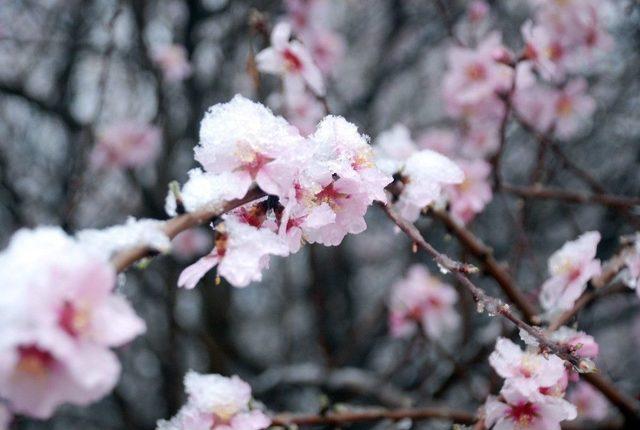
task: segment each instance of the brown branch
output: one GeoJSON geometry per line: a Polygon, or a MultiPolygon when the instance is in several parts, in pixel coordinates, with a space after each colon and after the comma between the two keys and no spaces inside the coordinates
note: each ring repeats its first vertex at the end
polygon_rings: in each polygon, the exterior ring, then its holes
{"type": "Polygon", "coordinates": [[[628,208],[636,206],[640,206],[640,198],[636,197],[629,197],[606,194],[590,194],[571,191],[558,188],[548,187],[543,187],[539,185],[535,185],[531,187],[518,186],[507,184],[502,184],[501,189],[509,193],[528,198],[555,200],[560,200],[572,203],[583,204],[596,204],[620,208],[628,208]]]}
{"type": "MultiPolygon", "coordinates": [[[[230,201],[220,210],[210,210],[212,209],[201,210],[177,216],[165,222],[162,229],[165,234],[171,239],[175,237],[178,233],[193,227],[204,224],[221,215],[247,203],[265,196],[264,192],[256,188],[252,188],[243,198],[230,201]]],[[[119,252],[110,260],[118,272],[122,272],[135,262],[151,255],[155,252],[149,247],[142,246],[119,252]]]]}
{"type": "Polygon", "coordinates": [[[493,256],[491,248],[486,245],[470,231],[453,219],[450,215],[443,211],[432,211],[433,216],[443,222],[449,231],[453,233],[462,245],[473,255],[480,261],[485,272],[491,276],[499,285],[505,294],[516,306],[520,310],[527,321],[532,322],[536,321],[537,311],[535,307],[525,296],[508,273],[493,256]]]}
{"type": "Polygon", "coordinates": [[[550,340],[539,327],[532,326],[523,321],[510,310],[510,306],[498,299],[487,294],[467,278],[465,274],[449,263],[451,259],[438,251],[427,242],[413,224],[406,221],[390,207],[386,205],[381,205],[388,217],[419,247],[424,250],[445,269],[452,272],[456,278],[472,295],[478,306],[478,311],[485,311],[491,315],[500,315],[510,321],[517,327],[527,332],[537,340],[544,351],[550,352],[567,361],[580,371],[587,371],[592,369],[593,365],[589,360],[578,357],[571,348],[550,340]]]}
{"type": "Polygon", "coordinates": [[[468,424],[475,422],[475,418],[473,414],[462,410],[458,410],[441,407],[425,407],[421,408],[386,410],[382,409],[376,410],[347,411],[343,412],[331,412],[323,415],[313,414],[289,414],[285,413],[277,415],[272,418],[272,425],[280,426],[299,425],[320,425],[339,426],[352,423],[377,421],[384,420],[390,420],[395,421],[405,419],[420,420],[437,419],[453,421],[457,423],[468,424]]]}

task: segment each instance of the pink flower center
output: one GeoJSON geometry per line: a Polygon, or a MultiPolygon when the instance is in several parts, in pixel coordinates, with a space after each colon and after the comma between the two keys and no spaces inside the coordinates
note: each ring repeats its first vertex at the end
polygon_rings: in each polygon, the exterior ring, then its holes
{"type": "Polygon", "coordinates": [[[340,192],[335,189],[333,181],[332,183],[325,187],[318,193],[315,195],[316,201],[321,203],[323,202],[328,204],[334,209],[339,206],[337,202],[342,199],[348,198],[348,195],[340,192]]]}
{"type": "Polygon", "coordinates": [[[520,426],[525,427],[529,426],[537,416],[537,409],[535,405],[531,403],[526,402],[522,402],[518,404],[511,406],[508,412],[508,416],[515,422],[520,426]]]}
{"type": "Polygon", "coordinates": [[[273,160],[273,159],[263,155],[259,153],[255,153],[253,157],[242,165],[242,169],[249,173],[254,180],[258,172],[262,167],[268,163],[273,160]]]}
{"type": "Polygon", "coordinates": [[[65,301],[62,308],[59,313],[58,320],[59,326],[68,334],[73,337],[78,337],[88,326],[90,322],[89,313],[84,309],[78,307],[69,301],[65,301]]]}
{"type": "Polygon", "coordinates": [[[286,48],[283,52],[283,56],[288,70],[298,72],[302,70],[303,66],[302,62],[298,56],[290,49],[286,48]]]}
{"type": "Polygon", "coordinates": [[[468,79],[475,82],[484,80],[487,76],[487,72],[485,67],[481,64],[475,63],[467,66],[466,71],[466,75],[468,79]]]}
{"type": "Polygon", "coordinates": [[[565,95],[561,95],[556,103],[556,110],[559,115],[563,117],[566,117],[571,115],[573,111],[573,102],[570,97],[568,97],[565,95]]]}
{"type": "Polygon", "coordinates": [[[36,376],[45,376],[48,374],[55,362],[54,357],[48,352],[34,345],[27,345],[18,347],[19,358],[16,370],[36,376]]]}

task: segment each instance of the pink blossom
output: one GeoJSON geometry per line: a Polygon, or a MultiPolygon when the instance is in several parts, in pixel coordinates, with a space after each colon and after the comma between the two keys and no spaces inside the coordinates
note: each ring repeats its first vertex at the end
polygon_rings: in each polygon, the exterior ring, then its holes
{"type": "Polygon", "coordinates": [[[601,273],[600,261],[595,259],[596,249],[601,235],[597,232],[587,232],[574,241],[565,243],[561,249],[557,251],[549,258],[548,267],[551,277],[543,284],[540,299],[543,308],[548,312],[555,312],[570,309],[585,289],[588,281],[601,273]]]}
{"type": "Polygon", "coordinates": [[[458,297],[457,293],[453,287],[440,281],[437,277],[431,276],[423,265],[413,265],[409,269],[406,277],[395,283],[392,288],[389,305],[390,309],[389,323],[392,336],[406,336],[414,333],[417,326],[421,326],[427,336],[434,339],[440,338],[445,333],[456,328],[459,323],[459,317],[454,307],[458,297]]]}
{"type": "Polygon", "coordinates": [[[272,422],[261,410],[250,410],[251,387],[237,376],[227,377],[215,374],[203,375],[190,371],[185,377],[185,390],[188,396],[187,402],[174,418],[169,421],[162,420],[158,422],[157,430],[259,430],[267,428],[272,422]]]}
{"type": "Polygon", "coordinates": [[[417,139],[417,145],[419,148],[428,149],[438,152],[448,157],[455,156],[459,145],[455,134],[451,130],[447,129],[432,128],[421,134],[417,139]]]}
{"type": "Polygon", "coordinates": [[[489,181],[489,176],[491,172],[491,165],[483,160],[477,159],[472,161],[460,160],[456,161],[457,165],[461,167],[465,177],[464,181],[460,184],[447,187],[450,205],[450,211],[454,218],[463,223],[468,223],[492,200],[492,190],[489,181]]]}
{"type": "Polygon", "coordinates": [[[554,130],[556,135],[562,139],[567,139],[575,135],[576,133],[585,122],[589,121],[596,109],[596,104],[593,98],[586,94],[587,84],[584,79],[574,79],[567,84],[557,95],[555,99],[555,107],[556,121],[554,130]]]}
{"type": "Polygon", "coordinates": [[[575,353],[578,357],[589,358],[596,358],[599,352],[599,346],[593,337],[583,332],[564,326],[559,328],[550,335],[551,339],[562,344],[575,348],[575,353]]]}
{"type": "Polygon", "coordinates": [[[448,59],[448,70],[443,82],[444,90],[444,98],[448,112],[455,116],[460,116],[468,106],[473,105],[489,97],[494,97],[496,92],[505,91],[510,87],[512,78],[512,69],[494,60],[493,55],[496,50],[502,48],[500,33],[492,33],[474,50],[457,46],[450,49],[448,59]]]}
{"type": "Polygon", "coordinates": [[[320,70],[313,61],[311,54],[303,44],[296,40],[290,41],[291,31],[290,23],[282,22],[274,27],[271,36],[271,45],[256,55],[257,66],[260,71],[281,76],[285,87],[285,93],[292,91],[297,91],[306,84],[316,95],[323,96],[325,92],[324,81],[320,70]]]}
{"type": "Polygon", "coordinates": [[[161,134],[159,128],[147,124],[127,121],[111,125],[101,133],[98,141],[91,155],[91,161],[94,166],[101,167],[134,168],[148,164],[156,158],[161,144],[161,134]]]}
{"type": "Polygon", "coordinates": [[[296,129],[283,118],[274,116],[271,111],[259,103],[255,103],[237,94],[230,102],[215,105],[209,109],[201,123],[199,144],[195,149],[195,158],[207,172],[216,175],[228,173],[236,176],[234,180],[238,185],[235,189],[239,195],[244,195],[254,181],[265,192],[281,196],[285,196],[292,185],[298,167],[302,162],[299,157],[308,157],[308,151],[302,148],[305,142],[296,129]]]}
{"type": "Polygon", "coordinates": [[[114,293],[115,271],[103,256],[69,238],[59,228],[42,228],[34,230],[22,230],[15,234],[7,250],[0,254],[0,282],[7,286],[0,301],[0,392],[0,396],[8,401],[13,411],[39,418],[49,418],[62,403],[86,405],[99,399],[113,389],[120,374],[120,364],[110,348],[123,345],[145,331],[145,325],[125,299],[114,293]]]}
{"type": "Polygon", "coordinates": [[[207,255],[201,258],[195,263],[183,270],[179,277],[178,286],[188,288],[194,288],[200,279],[210,270],[217,265],[218,269],[218,275],[228,280],[231,285],[238,287],[244,287],[253,281],[260,281],[262,277],[262,270],[268,267],[269,255],[287,256],[289,252],[287,245],[279,236],[270,229],[262,226],[261,222],[257,226],[245,217],[242,209],[222,217],[223,221],[215,227],[215,244],[213,250],[207,255]]]}
{"type": "Polygon", "coordinates": [[[522,89],[518,89],[514,95],[513,100],[514,106],[519,116],[523,119],[525,123],[541,133],[546,134],[550,132],[556,121],[556,111],[557,91],[542,85],[535,84],[522,89]]]}
{"type": "Polygon", "coordinates": [[[532,21],[528,21],[523,24],[521,31],[525,42],[525,57],[533,62],[536,68],[545,79],[556,81],[562,79],[565,74],[564,62],[566,61],[567,49],[562,42],[563,41],[547,27],[543,25],[536,25],[532,21]]]}
{"type": "Polygon", "coordinates": [[[576,409],[572,404],[561,398],[547,396],[530,398],[520,392],[514,384],[506,383],[500,393],[500,398],[490,397],[485,405],[485,425],[496,430],[560,430],[560,422],[566,420],[573,420],[576,416],[576,409]]]}
{"type": "Polygon", "coordinates": [[[471,22],[478,22],[484,20],[490,12],[490,7],[485,1],[481,0],[474,0],[469,3],[467,8],[467,12],[468,18],[471,22]]]}
{"type": "Polygon", "coordinates": [[[302,135],[307,136],[313,133],[317,125],[323,117],[325,113],[324,108],[314,95],[304,91],[299,97],[289,101],[285,107],[286,115],[287,119],[299,130],[302,135]]]}
{"type": "Polygon", "coordinates": [[[173,238],[172,243],[172,251],[175,256],[181,260],[187,260],[192,258],[197,255],[200,255],[210,249],[212,242],[210,236],[201,229],[199,228],[191,228],[180,233],[173,238]]]}
{"type": "Polygon", "coordinates": [[[192,73],[192,69],[187,57],[187,52],[184,46],[177,44],[170,44],[155,48],[153,51],[152,56],[153,61],[161,68],[165,80],[169,82],[181,81],[189,77],[192,73]]]}
{"type": "Polygon", "coordinates": [[[604,396],[600,392],[596,390],[589,384],[585,382],[578,382],[568,395],[568,400],[576,406],[578,417],[588,419],[599,421],[607,417],[609,410],[609,404],[604,396]]]}
{"type": "Polygon", "coordinates": [[[509,380],[517,390],[525,396],[533,396],[540,393],[540,389],[552,387],[564,377],[565,371],[563,360],[554,355],[545,356],[532,352],[522,351],[520,347],[504,337],[497,340],[495,351],[489,357],[490,364],[500,376],[509,380]]]}

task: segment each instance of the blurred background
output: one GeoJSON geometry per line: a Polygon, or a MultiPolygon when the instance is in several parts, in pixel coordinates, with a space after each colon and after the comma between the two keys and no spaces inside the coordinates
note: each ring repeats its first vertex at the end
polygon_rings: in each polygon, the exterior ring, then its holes
{"type": "MultiPolygon", "coordinates": [[[[257,87],[252,55],[269,44],[263,33],[289,11],[283,2],[227,0],[122,0],[0,0],[0,247],[4,247],[15,229],[53,223],[71,232],[121,223],[129,216],[165,219],[164,200],[169,182],[186,180],[186,171],[195,166],[192,150],[197,141],[199,122],[208,106],[229,100],[236,92],[278,108],[278,99],[269,95],[280,87],[276,77],[261,76],[257,87]],[[114,124],[154,126],[139,133],[159,133],[159,147],[143,162],[115,163],[97,148],[114,124]],[[179,77],[167,75],[166,61],[186,66],[173,70],[179,77]],[[184,47],[172,53],[162,49],[177,45],[184,47]]],[[[510,331],[501,321],[477,314],[471,298],[462,289],[459,310],[463,315],[463,328],[437,344],[421,340],[393,339],[388,336],[386,302],[391,284],[418,260],[437,270],[424,254],[412,253],[410,241],[398,234],[379,208],[369,209],[367,232],[347,238],[340,247],[308,246],[288,259],[274,258],[262,284],[241,289],[215,284],[212,273],[194,291],[175,288],[179,271],[209,249],[211,237],[206,230],[180,238],[172,255],[158,257],[145,268],[121,275],[120,288],[147,322],[149,332],[119,352],[125,369],[115,393],[88,408],[65,407],[47,424],[20,418],[16,426],[21,429],[153,429],[157,419],[171,417],[183,402],[182,377],[187,370],[239,375],[252,384],[255,396],[274,411],[318,411],[340,402],[388,406],[445,404],[473,411],[500,383],[486,363],[498,334],[510,331]]],[[[401,121],[416,135],[429,127],[449,125],[440,97],[446,50],[452,44],[448,32],[466,14],[466,1],[388,0],[338,0],[330,2],[328,24],[344,40],[344,51],[329,78],[327,101],[333,112],[344,116],[371,137],[401,121]]],[[[562,144],[569,161],[590,173],[608,191],[627,196],[640,195],[640,4],[634,0],[613,0],[608,23],[616,47],[588,80],[598,107],[589,128],[580,137],[562,144]]],[[[608,208],[520,198],[500,193],[468,227],[488,244],[533,300],[547,275],[546,260],[553,251],[585,230],[599,230],[603,235],[598,254],[607,259],[617,250],[619,236],[633,232],[637,216],[608,208]]],[[[636,364],[640,338],[637,300],[632,292],[605,297],[581,314],[579,325],[602,345],[598,367],[622,389],[636,397],[640,392],[640,374],[636,364]]],[[[514,124],[508,126],[502,173],[508,183],[526,184],[538,156],[534,138],[514,124]]],[[[532,11],[525,0],[492,1],[490,25],[503,33],[503,42],[515,50],[523,47],[519,28],[532,11]]],[[[417,224],[430,242],[457,259],[469,258],[439,221],[426,217],[417,224]]],[[[559,158],[549,157],[547,184],[588,191],[584,181],[567,170],[559,158]]],[[[363,428],[410,428],[411,422],[363,424],[363,428]]],[[[501,294],[492,280],[479,276],[477,282],[493,294],[501,294]]],[[[414,428],[449,428],[448,423],[415,423],[414,428]]]]}

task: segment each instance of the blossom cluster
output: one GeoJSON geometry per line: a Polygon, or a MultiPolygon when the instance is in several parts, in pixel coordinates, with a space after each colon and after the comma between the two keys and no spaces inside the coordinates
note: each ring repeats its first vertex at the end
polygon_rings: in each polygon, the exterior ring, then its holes
{"type": "Polygon", "coordinates": [[[575,240],[564,244],[562,248],[552,254],[548,261],[548,267],[550,278],[543,284],[540,294],[540,302],[547,315],[551,316],[559,312],[570,309],[586,288],[587,282],[601,273],[601,262],[595,258],[597,246],[601,236],[598,232],[593,231],[585,233],[575,240]]]}
{"type": "MultiPolygon", "coordinates": [[[[214,226],[215,242],[212,252],[182,272],[178,285],[192,288],[207,271],[217,265],[219,274],[235,286],[241,287],[261,279],[263,269],[268,266],[270,255],[284,256],[298,251],[304,242],[333,246],[340,244],[346,235],[360,233],[367,227],[363,216],[374,200],[385,201],[384,189],[393,179],[375,166],[373,152],[366,138],[358,132],[356,126],[337,116],[327,116],[309,137],[303,137],[297,129],[262,105],[236,95],[230,102],[214,106],[207,113],[201,124],[200,143],[195,149],[195,158],[205,169],[194,169],[180,193],[180,201],[186,210],[191,211],[223,207],[226,202],[244,197],[254,184],[268,196],[240,207],[222,216],[214,226]]],[[[171,192],[166,206],[172,215],[177,207],[175,195],[171,192]]]]}
{"type": "Polygon", "coordinates": [[[171,420],[162,420],[158,422],[157,430],[260,430],[268,427],[272,421],[262,411],[250,408],[251,398],[251,387],[237,376],[227,377],[216,374],[204,375],[191,371],[184,378],[185,390],[188,396],[187,402],[171,420]]]}
{"type": "MultiPolygon", "coordinates": [[[[280,76],[283,83],[283,96],[279,104],[288,119],[305,135],[312,133],[317,123],[322,117],[325,110],[318,98],[326,96],[325,79],[331,76],[344,55],[345,45],[343,37],[331,28],[331,2],[327,0],[287,0],[286,5],[287,13],[284,20],[275,25],[271,34],[271,45],[256,55],[257,68],[262,72],[280,76]],[[290,40],[293,31],[297,39],[290,40]]],[[[278,98],[273,94],[271,101],[278,98]]]]}
{"type": "Polygon", "coordinates": [[[380,134],[376,140],[375,148],[378,166],[387,173],[393,175],[396,180],[397,192],[396,208],[406,220],[415,221],[422,210],[430,205],[443,206],[448,202],[452,216],[462,223],[467,223],[483,210],[492,197],[492,192],[488,180],[491,169],[489,164],[481,159],[447,158],[447,156],[457,157],[451,149],[455,138],[446,131],[432,131],[422,136],[418,143],[412,141],[409,130],[403,125],[397,123],[394,127],[380,134]]]}
{"type": "Polygon", "coordinates": [[[393,285],[389,302],[389,325],[392,336],[403,337],[414,334],[419,326],[429,339],[438,339],[458,326],[460,319],[455,309],[455,304],[458,299],[457,293],[453,287],[440,281],[437,277],[432,276],[424,266],[416,264],[410,267],[406,277],[398,281],[393,285]]]}
{"type": "Polygon", "coordinates": [[[6,400],[11,411],[39,418],[49,418],[62,403],[86,405],[102,397],[112,390],[119,378],[120,364],[112,348],[124,345],[145,331],[145,323],[136,314],[126,299],[114,291],[116,284],[116,272],[102,253],[68,236],[60,228],[43,227],[33,230],[22,229],[14,235],[7,249],[0,254],[0,282],[3,286],[3,293],[0,297],[0,397],[6,400]]]}
{"type": "MultiPolygon", "coordinates": [[[[564,398],[570,381],[577,381],[577,374],[565,367],[563,360],[554,355],[542,354],[535,342],[527,336],[522,337],[529,344],[525,352],[518,345],[505,338],[499,338],[494,351],[489,358],[489,362],[498,375],[506,380],[498,397],[490,396],[484,406],[485,424],[488,428],[504,430],[544,429],[549,430],[559,429],[562,421],[575,419],[577,415],[576,406],[564,398]]],[[[594,358],[598,353],[598,345],[591,336],[567,327],[562,327],[550,335],[553,340],[567,347],[573,348],[579,357],[594,358]]],[[[601,416],[606,413],[606,404],[601,397],[585,388],[580,382],[570,397],[580,402],[582,410],[592,404],[599,409],[594,415],[601,416]]],[[[589,417],[588,413],[580,415],[589,417]]]]}

